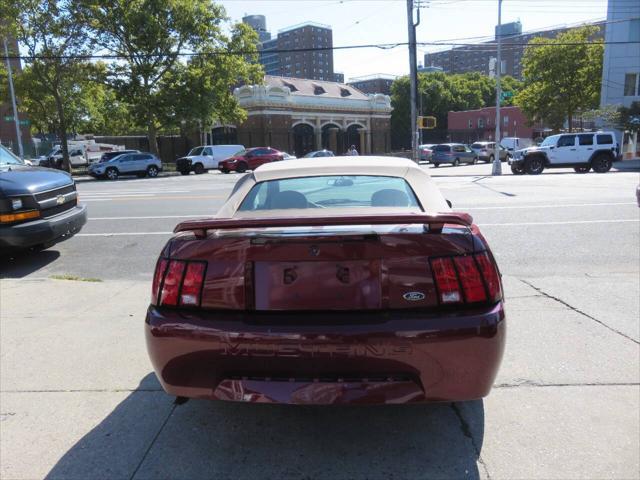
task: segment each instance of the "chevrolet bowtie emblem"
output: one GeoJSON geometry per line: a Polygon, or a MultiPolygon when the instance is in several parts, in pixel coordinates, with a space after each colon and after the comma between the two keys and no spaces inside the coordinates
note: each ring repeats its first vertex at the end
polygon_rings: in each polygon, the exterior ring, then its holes
{"type": "Polygon", "coordinates": [[[56,198],[56,203],[59,205],[63,204],[65,201],[65,196],[63,195],[58,195],[56,198]]]}

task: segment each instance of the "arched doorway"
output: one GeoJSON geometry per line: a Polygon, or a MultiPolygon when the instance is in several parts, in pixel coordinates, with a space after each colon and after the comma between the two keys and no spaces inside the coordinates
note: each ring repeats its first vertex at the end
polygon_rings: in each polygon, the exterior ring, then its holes
{"type": "Polygon", "coordinates": [[[360,135],[359,130],[364,129],[363,125],[355,124],[351,124],[347,129],[344,136],[344,147],[346,151],[352,145],[354,145],[359,154],[363,154],[363,149],[360,140],[360,135]]]}
{"type": "Polygon", "coordinates": [[[307,153],[315,150],[314,128],[308,124],[301,123],[296,125],[293,127],[294,149],[295,155],[298,157],[302,157],[307,153]]]}
{"type": "Polygon", "coordinates": [[[331,151],[338,155],[344,154],[346,150],[343,139],[343,132],[338,125],[330,123],[324,125],[322,128],[322,149],[326,149],[331,151]]]}

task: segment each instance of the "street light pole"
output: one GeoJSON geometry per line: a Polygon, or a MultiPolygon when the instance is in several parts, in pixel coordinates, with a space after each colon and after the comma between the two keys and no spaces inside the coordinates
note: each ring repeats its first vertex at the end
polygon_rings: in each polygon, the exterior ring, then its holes
{"type": "Polygon", "coordinates": [[[414,24],[413,16],[414,4],[413,0],[407,0],[408,36],[410,63],[410,91],[411,131],[412,160],[417,162],[418,158],[417,154],[418,146],[417,111],[417,64],[416,27],[420,21],[420,13],[418,9],[418,21],[414,24]]]}
{"type": "Polygon", "coordinates": [[[24,159],[24,153],[19,122],[17,107],[13,83],[12,75],[11,62],[10,64],[7,42],[6,36],[4,39],[4,48],[6,60],[8,77],[11,98],[13,111],[13,116],[15,125],[17,142],[18,142],[19,156],[22,159],[24,159]]]}
{"type": "Polygon", "coordinates": [[[501,73],[502,68],[501,51],[501,39],[502,35],[501,26],[501,16],[502,0],[498,0],[498,16],[497,39],[497,53],[496,76],[496,107],[495,140],[494,160],[492,170],[492,175],[497,176],[502,174],[500,155],[501,128],[500,107],[502,93],[501,88],[501,73]]]}

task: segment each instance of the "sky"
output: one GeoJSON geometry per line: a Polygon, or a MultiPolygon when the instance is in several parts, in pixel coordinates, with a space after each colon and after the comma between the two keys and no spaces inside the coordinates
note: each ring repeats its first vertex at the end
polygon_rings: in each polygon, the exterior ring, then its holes
{"type": "MultiPolygon", "coordinates": [[[[220,0],[232,20],[239,21],[245,14],[260,14],[266,16],[267,28],[275,36],[278,30],[297,24],[310,21],[332,26],[334,46],[407,42],[407,17],[406,0],[220,0]]],[[[498,16],[498,0],[422,0],[421,22],[417,29],[417,42],[430,42],[462,39],[463,44],[485,40],[493,40],[494,30],[498,16]]],[[[502,4],[502,23],[521,20],[523,32],[606,19],[607,0],[504,0],[502,4]]],[[[377,73],[382,73],[399,75],[408,73],[408,47],[402,46],[390,50],[370,49],[334,51],[334,70],[345,74],[345,79],[377,73]]],[[[425,52],[445,49],[445,47],[418,47],[418,63],[422,63],[425,52]]],[[[639,0],[621,0],[625,2],[634,2],[639,0]]]]}

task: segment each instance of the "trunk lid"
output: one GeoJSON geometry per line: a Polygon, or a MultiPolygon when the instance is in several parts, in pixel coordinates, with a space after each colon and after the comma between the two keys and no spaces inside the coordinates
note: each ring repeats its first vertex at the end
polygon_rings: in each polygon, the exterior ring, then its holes
{"type": "Polygon", "coordinates": [[[316,217],[304,218],[235,220],[231,219],[187,222],[175,228],[179,233],[171,243],[170,256],[177,259],[206,260],[208,264],[202,297],[202,308],[265,311],[289,311],[406,309],[438,306],[438,299],[429,262],[429,257],[470,253],[474,251],[474,237],[470,231],[471,219],[468,215],[449,214],[440,216],[412,215],[402,223],[402,215],[395,217],[365,216],[348,219],[337,218],[318,221],[316,217]]]}

